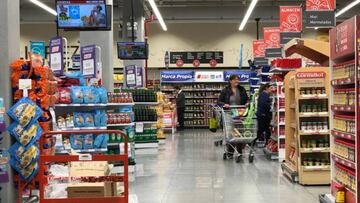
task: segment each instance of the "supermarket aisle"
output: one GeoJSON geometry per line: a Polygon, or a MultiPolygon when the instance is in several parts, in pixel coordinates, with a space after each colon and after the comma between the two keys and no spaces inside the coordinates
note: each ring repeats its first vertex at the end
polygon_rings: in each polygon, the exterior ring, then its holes
{"type": "Polygon", "coordinates": [[[187,130],[181,134],[177,134],[173,137],[169,135],[165,148],[156,155],[137,156],[138,170],[136,180],[130,183],[130,193],[133,199],[141,203],[174,203],[178,202],[195,203],[227,202],[266,203],[318,203],[318,194],[329,192],[329,186],[319,187],[304,187],[297,184],[293,184],[283,177],[280,166],[277,162],[269,162],[263,155],[262,150],[257,150],[258,154],[253,164],[249,164],[246,159],[241,163],[237,164],[233,161],[226,161],[222,160],[222,147],[215,148],[213,141],[213,134],[206,130],[187,130]]]}

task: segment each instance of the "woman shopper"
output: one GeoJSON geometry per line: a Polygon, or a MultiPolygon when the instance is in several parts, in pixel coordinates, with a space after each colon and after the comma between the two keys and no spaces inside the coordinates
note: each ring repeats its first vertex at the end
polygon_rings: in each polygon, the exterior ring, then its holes
{"type": "MultiPolygon", "coordinates": [[[[248,104],[249,99],[246,91],[245,88],[238,84],[240,79],[238,75],[231,75],[229,79],[229,84],[221,91],[220,96],[218,102],[219,105],[223,105],[223,108],[228,108],[232,105],[244,105],[248,104]]],[[[245,145],[243,144],[235,143],[231,143],[237,150],[242,155],[242,151],[245,145]]],[[[227,144],[227,148],[228,156],[231,157],[234,152],[234,148],[227,144]]]]}
{"type": "Polygon", "coordinates": [[[267,143],[270,138],[271,134],[270,129],[270,125],[272,117],[271,108],[271,101],[270,97],[271,93],[271,87],[269,84],[265,84],[260,87],[259,92],[258,103],[256,115],[257,117],[258,124],[257,139],[260,140],[266,140],[265,144],[268,144],[267,143]]]}

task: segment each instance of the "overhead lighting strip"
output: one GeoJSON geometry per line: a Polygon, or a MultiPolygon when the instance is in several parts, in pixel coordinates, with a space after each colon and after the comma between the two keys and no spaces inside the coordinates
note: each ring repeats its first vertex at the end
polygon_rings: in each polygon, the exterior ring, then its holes
{"type": "Polygon", "coordinates": [[[38,0],[29,0],[29,1],[45,10],[55,16],[57,16],[57,14],[56,10],[55,10],[51,8],[45,4],[38,0]]]}
{"type": "Polygon", "coordinates": [[[346,12],[355,6],[360,3],[360,0],[356,0],[352,2],[346,6],[338,12],[337,11],[335,16],[338,17],[346,12]]]}
{"type": "Polygon", "coordinates": [[[155,14],[155,15],[157,18],[161,26],[164,31],[167,31],[167,27],[157,6],[154,0],[148,0],[149,3],[152,8],[152,9],[155,14]]]}
{"type": "Polygon", "coordinates": [[[249,6],[247,11],[240,25],[239,29],[241,32],[244,28],[256,5],[258,1],[259,0],[252,0],[252,1],[249,6]]]}

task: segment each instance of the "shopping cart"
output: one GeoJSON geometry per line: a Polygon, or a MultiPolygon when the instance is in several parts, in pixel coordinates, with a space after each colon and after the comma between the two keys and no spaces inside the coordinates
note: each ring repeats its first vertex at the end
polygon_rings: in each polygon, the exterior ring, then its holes
{"type": "Polygon", "coordinates": [[[235,157],[236,162],[240,162],[242,156],[248,155],[248,159],[251,164],[254,159],[254,154],[253,143],[257,136],[257,121],[253,114],[254,113],[246,113],[246,106],[231,106],[226,109],[222,109],[222,115],[224,127],[224,141],[225,141],[223,158],[224,160],[235,157]],[[239,152],[238,145],[242,150],[242,152],[239,152]],[[249,153],[245,153],[246,150],[249,153]]]}
{"type": "MultiPolygon", "coordinates": [[[[210,131],[215,133],[219,131],[225,132],[223,130],[222,112],[222,108],[219,106],[214,104],[210,104],[208,108],[211,114],[211,117],[209,123],[209,129],[210,131]]],[[[218,146],[223,144],[223,137],[224,137],[221,133],[217,133],[215,136],[215,140],[214,142],[215,146],[218,146]]]]}

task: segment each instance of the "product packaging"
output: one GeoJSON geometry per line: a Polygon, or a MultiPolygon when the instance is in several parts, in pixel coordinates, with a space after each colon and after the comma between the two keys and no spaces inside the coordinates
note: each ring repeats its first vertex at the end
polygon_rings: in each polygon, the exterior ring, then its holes
{"type": "Polygon", "coordinates": [[[79,86],[74,86],[70,87],[70,90],[72,102],[73,103],[79,104],[84,103],[84,99],[83,88],[79,86]]]}
{"type": "Polygon", "coordinates": [[[27,99],[26,97],[21,99],[14,105],[9,109],[8,114],[10,117],[24,127],[33,123],[35,123],[42,113],[42,110],[32,101],[28,98],[27,99]]]}
{"type": "Polygon", "coordinates": [[[43,131],[39,125],[40,124],[36,123],[32,124],[25,128],[18,124],[19,123],[14,122],[9,126],[8,131],[17,141],[25,147],[29,146],[35,143],[40,137],[43,132],[43,131]]]}
{"type": "Polygon", "coordinates": [[[84,135],[75,134],[71,134],[73,135],[70,135],[70,138],[71,148],[75,150],[83,149],[84,143],[84,135]]]}

